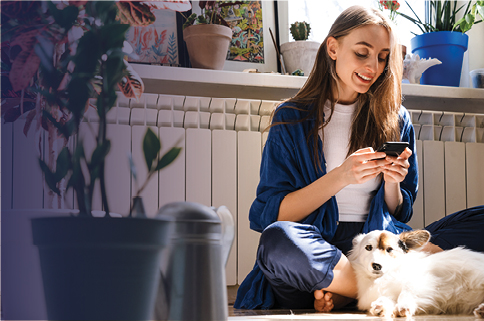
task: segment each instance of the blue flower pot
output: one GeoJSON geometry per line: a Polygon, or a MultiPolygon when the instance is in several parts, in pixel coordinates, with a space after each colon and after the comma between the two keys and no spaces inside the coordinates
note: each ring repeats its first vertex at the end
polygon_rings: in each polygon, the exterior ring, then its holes
{"type": "Polygon", "coordinates": [[[438,58],[443,64],[430,67],[422,75],[421,84],[447,86],[454,86],[458,87],[460,83],[463,58],[464,53],[467,49],[468,43],[468,36],[460,32],[440,31],[419,35],[411,39],[412,54],[417,54],[422,58],[438,58]]]}

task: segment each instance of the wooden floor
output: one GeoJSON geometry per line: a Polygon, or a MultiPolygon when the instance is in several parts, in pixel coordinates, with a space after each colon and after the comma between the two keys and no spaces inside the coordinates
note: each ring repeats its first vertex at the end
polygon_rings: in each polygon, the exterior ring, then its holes
{"type": "MultiPolygon", "coordinates": [[[[335,320],[339,321],[344,320],[382,320],[382,318],[370,316],[365,313],[355,310],[355,308],[347,308],[343,310],[330,313],[318,313],[313,310],[292,310],[284,309],[278,310],[274,309],[268,310],[250,310],[234,309],[233,306],[236,297],[237,287],[228,287],[229,316],[229,320],[238,321],[248,320],[251,321],[258,320],[262,321],[285,320],[323,320],[328,321],[335,320]]],[[[475,318],[473,315],[421,315],[413,318],[412,320],[418,321],[422,321],[426,320],[431,321],[435,321],[439,320],[446,321],[475,321],[484,320],[475,318]]],[[[397,320],[402,321],[407,320],[404,318],[398,318],[397,320]]]]}
{"type": "MultiPolygon", "coordinates": [[[[228,287],[229,315],[229,320],[238,321],[248,320],[251,321],[258,320],[263,321],[286,320],[323,320],[327,321],[336,320],[383,320],[380,318],[371,316],[351,308],[339,311],[335,311],[330,313],[318,313],[313,310],[248,310],[234,309],[233,305],[237,294],[237,287],[228,287]]],[[[439,320],[446,321],[475,321],[484,320],[484,319],[477,319],[472,315],[418,315],[411,320],[422,321],[426,320],[431,321],[435,321],[439,320]]],[[[398,318],[397,320],[406,320],[403,318],[398,318]]]]}
{"type": "MultiPolygon", "coordinates": [[[[338,311],[330,313],[318,313],[313,310],[244,310],[234,309],[233,306],[229,306],[229,320],[238,321],[247,320],[251,321],[258,320],[264,321],[283,320],[323,320],[327,321],[332,320],[382,320],[381,318],[370,316],[358,311],[338,311]]],[[[445,321],[473,321],[484,320],[484,319],[477,319],[472,315],[421,315],[413,318],[412,320],[419,321],[425,321],[423,320],[434,321],[440,320],[445,321]]],[[[397,320],[407,320],[404,318],[398,318],[397,320]]]]}

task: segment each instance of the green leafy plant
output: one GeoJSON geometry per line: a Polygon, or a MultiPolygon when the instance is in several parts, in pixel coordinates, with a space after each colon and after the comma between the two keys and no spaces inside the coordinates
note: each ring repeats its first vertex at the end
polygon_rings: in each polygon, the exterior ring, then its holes
{"type": "Polygon", "coordinates": [[[225,19],[220,15],[220,8],[242,4],[249,1],[199,1],[199,6],[202,12],[199,16],[195,12],[188,17],[183,25],[183,29],[192,25],[197,24],[214,24],[223,25],[229,27],[229,25],[225,19]]]}
{"type": "MultiPolygon", "coordinates": [[[[28,112],[24,129],[25,136],[36,119],[38,128],[46,129],[48,144],[48,159],[39,161],[50,196],[58,195],[58,208],[63,208],[63,191],[72,186],[77,196],[80,215],[90,216],[95,182],[100,181],[103,206],[109,216],[104,175],[105,159],[109,152],[111,144],[106,137],[106,115],[116,102],[116,89],[120,89],[127,98],[135,98],[141,95],[144,87],[140,78],[125,60],[124,43],[126,30],[132,25],[145,25],[153,22],[155,17],[150,14],[153,3],[92,1],[72,1],[68,3],[31,1],[2,1],[2,111],[5,121],[13,122],[23,114],[28,112]],[[91,107],[95,108],[99,117],[95,151],[87,156],[81,140],[77,134],[85,111],[91,107]],[[63,146],[59,153],[52,143],[60,137],[63,141],[63,146]],[[67,143],[71,138],[75,139],[75,150],[67,148],[67,143]]],[[[150,172],[159,171],[178,156],[171,151],[164,158],[150,156],[158,153],[156,146],[162,144],[156,135],[147,133],[145,139],[151,142],[143,148],[144,155],[157,164],[150,172]]],[[[180,4],[165,2],[157,2],[157,8],[176,10],[180,4]]],[[[47,207],[55,207],[48,200],[47,207]]],[[[182,8],[192,6],[184,3],[182,8]]]]}
{"type": "MultiPolygon", "coordinates": [[[[77,133],[88,101],[92,99],[94,82],[100,88],[95,98],[96,111],[99,117],[96,138],[96,146],[91,155],[87,155],[80,135],[75,135],[76,144],[73,152],[64,146],[57,158],[55,171],[51,170],[43,160],[39,160],[47,184],[56,194],[61,193],[57,185],[64,176],[68,178],[68,188],[73,187],[77,198],[79,209],[79,216],[91,216],[93,194],[95,185],[99,180],[102,204],[107,216],[109,216],[109,206],[106,195],[105,174],[106,159],[111,147],[111,142],[106,136],[107,123],[106,115],[116,102],[118,84],[127,73],[127,66],[124,60],[125,54],[123,48],[126,32],[131,25],[121,23],[117,17],[118,10],[115,2],[101,1],[90,1],[85,4],[86,16],[84,20],[86,30],[78,41],[75,54],[67,58],[72,64],[72,70],[68,73],[69,79],[65,87],[59,87],[59,83],[66,75],[55,67],[52,61],[54,45],[50,38],[40,38],[35,50],[41,61],[40,70],[43,75],[43,88],[40,92],[45,98],[48,104],[57,104],[70,115],[66,122],[60,122],[47,112],[43,112],[63,137],[67,139],[77,133]]],[[[158,171],[174,160],[178,154],[175,149],[158,160],[160,141],[154,133],[147,132],[143,149],[148,167],[151,171],[158,171]],[[152,169],[152,164],[156,160],[156,166],[152,169]]],[[[49,9],[53,17],[63,17],[63,10],[57,9],[51,2],[49,9]]]]}
{"type": "Polygon", "coordinates": [[[472,6],[472,1],[470,0],[465,4],[457,8],[457,1],[428,1],[429,7],[428,14],[424,22],[422,21],[408,3],[407,4],[413,13],[414,17],[409,16],[400,12],[396,13],[416,24],[423,33],[426,33],[440,31],[455,31],[464,33],[470,30],[474,24],[481,23],[484,19],[484,0],[477,0],[472,6]],[[457,13],[463,9],[465,7],[462,18],[457,21],[457,13]],[[476,21],[479,14],[480,20],[476,21]]]}
{"type": "MultiPolygon", "coordinates": [[[[28,135],[32,127],[36,131],[45,130],[46,143],[45,148],[46,164],[52,173],[56,171],[56,158],[61,156],[57,145],[60,138],[63,147],[67,146],[70,136],[60,132],[52,120],[60,124],[67,124],[72,131],[74,113],[66,108],[68,88],[68,84],[71,80],[74,67],[74,58],[80,39],[87,33],[92,33],[93,17],[88,15],[95,10],[89,1],[52,2],[42,1],[1,1],[2,23],[2,55],[1,59],[2,77],[2,115],[5,122],[14,122],[25,114],[24,135],[28,135]]],[[[124,75],[116,86],[127,98],[139,98],[145,88],[141,79],[124,59],[126,67],[124,75]]],[[[66,180],[55,176],[56,188],[47,190],[46,208],[65,208],[63,203],[66,180]]],[[[97,98],[101,90],[100,82],[95,78],[90,81],[88,89],[90,97],[97,98]]],[[[97,107],[88,100],[83,110],[97,107]]],[[[131,2],[123,2],[123,6],[128,6],[131,2]]]]}
{"type": "Polygon", "coordinates": [[[296,22],[291,24],[290,31],[292,36],[294,40],[298,41],[299,40],[307,40],[309,36],[311,29],[309,23],[308,23],[304,21],[302,22],[296,22]]]}
{"type": "MultiPolygon", "coordinates": [[[[100,181],[102,203],[107,215],[109,215],[109,207],[106,196],[105,175],[105,159],[111,147],[111,143],[106,136],[106,115],[115,103],[117,98],[116,91],[117,85],[125,75],[126,67],[124,60],[123,44],[129,25],[122,24],[116,20],[117,8],[114,2],[95,1],[86,3],[86,13],[85,26],[87,30],[79,40],[75,55],[69,58],[74,66],[68,83],[65,88],[59,88],[59,79],[63,78],[64,74],[56,69],[52,63],[53,49],[54,45],[49,38],[42,38],[35,49],[41,60],[41,71],[44,75],[44,90],[41,92],[49,104],[57,104],[67,111],[71,116],[67,122],[61,123],[49,114],[45,115],[66,139],[79,132],[79,128],[86,106],[92,94],[92,88],[94,80],[99,84],[100,92],[96,99],[96,108],[99,119],[96,146],[91,156],[86,154],[80,135],[76,135],[76,146],[73,153],[65,146],[56,159],[56,171],[52,172],[43,160],[39,160],[46,181],[50,189],[59,194],[57,183],[63,178],[68,176],[68,188],[73,187],[76,195],[81,216],[90,216],[95,183],[100,181]]],[[[52,17],[63,17],[63,12],[50,3],[52,17]]]]}
{"type": "MultiPolygon", "coordinates": [[[[152,176],[173,162],[181,152],[182,148],[177,146],[180,144],[180,140],[175,143],[174,146],[161,156],[160,154],[161,148],[161,141],[149,126],[143,140],[143,150],[145,161],[148,171],[147,177],[144,183],[137,188],[135,198],[140,196],[143,191],[147,186],[152,176]]],[[[136,185],[138,186],[138,180],[137,171],[133,160],[130,154],[129,158],[131,173],[136,185]]],[[[131,217],[133,210],[135,203],[133,202],[129,212],[131,217]]]]}

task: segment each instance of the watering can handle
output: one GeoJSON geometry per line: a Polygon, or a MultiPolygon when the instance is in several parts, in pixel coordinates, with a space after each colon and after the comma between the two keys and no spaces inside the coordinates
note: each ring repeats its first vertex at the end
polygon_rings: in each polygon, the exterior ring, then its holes
{"type": "Polygon", "coordinates": [[[222,235],[221,239],[222,249],[222,257],[223,265],[225,266],[227,262],[234,238],[235,231],[234,220],[232,215],[229,210],[226,206],[221,206],[215,209],[214,209],[221,221],[222,225],[222,235]]]}

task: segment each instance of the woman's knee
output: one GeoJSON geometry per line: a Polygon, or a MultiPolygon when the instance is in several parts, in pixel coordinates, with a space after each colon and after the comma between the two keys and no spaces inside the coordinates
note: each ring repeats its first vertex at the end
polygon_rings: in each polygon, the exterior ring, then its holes
{"type": "Polygon", "coordinates": [[[261,234],[257,256],[259,263],[264,265],[271,262],[280,261],[289,256],[293,258],[306,255],[302,251],[301,242],[308,238],[308,234],[311,234],[310,238],[321,238],[320,233],[315,226],[286,221],[277,221],[266,228],[261,234]]]}

